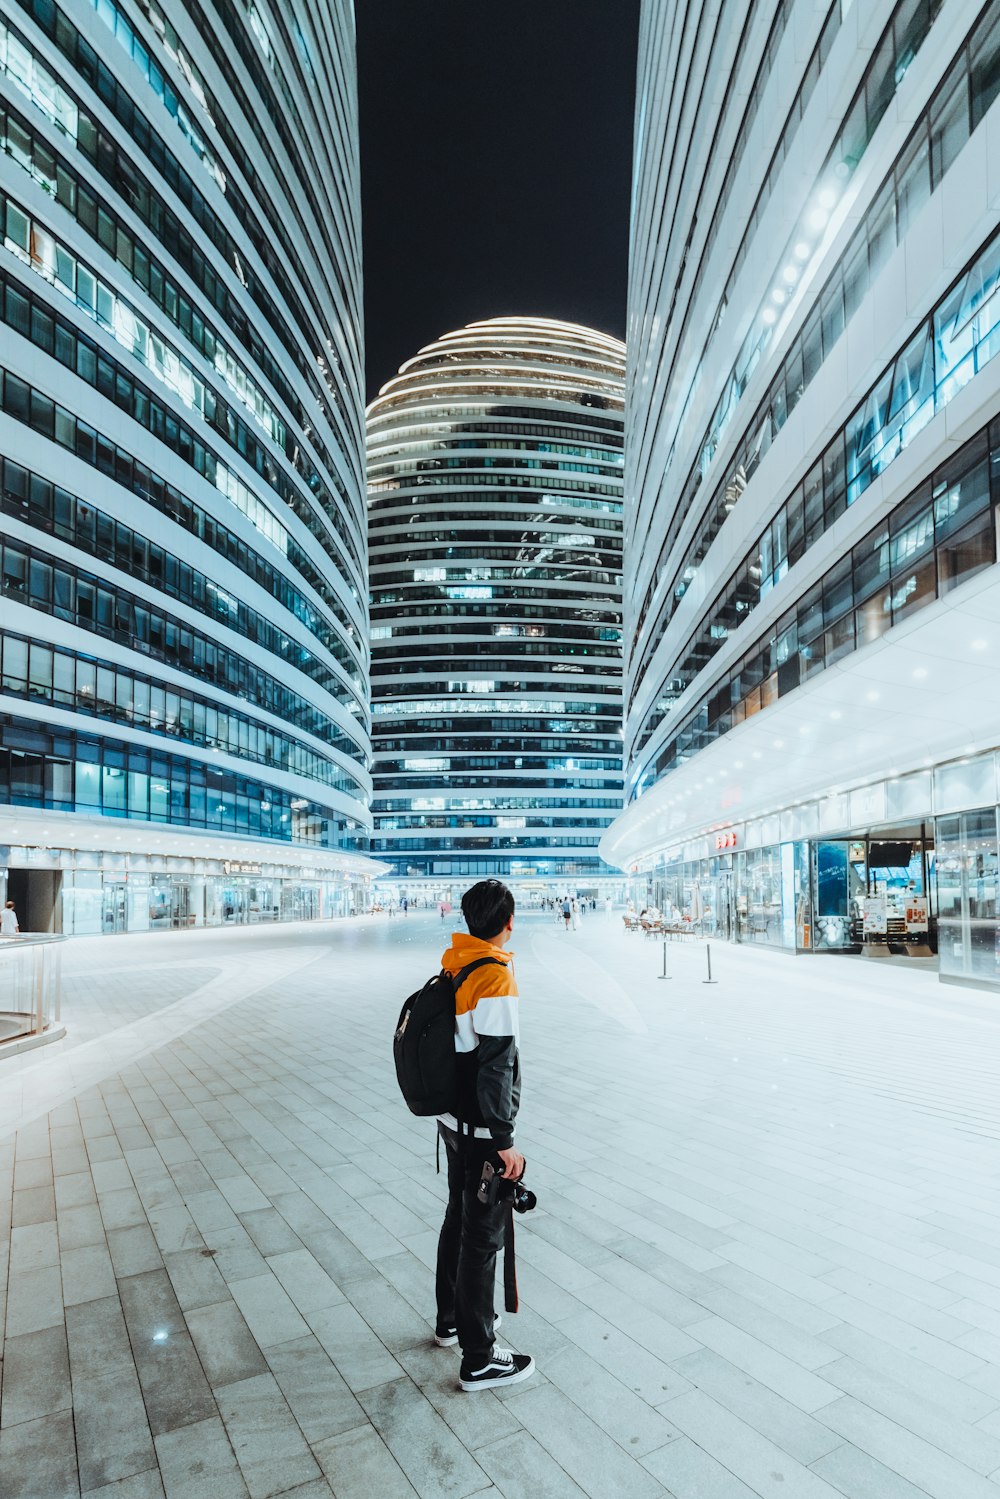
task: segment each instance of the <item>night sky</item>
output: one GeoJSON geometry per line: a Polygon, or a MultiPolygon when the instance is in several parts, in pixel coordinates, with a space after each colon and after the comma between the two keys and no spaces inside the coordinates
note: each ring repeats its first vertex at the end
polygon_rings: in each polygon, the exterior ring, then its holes
{"type": "Polygon", "coordinates": [[[364,212],[367,375],[369,399],[420,346],[474,319],[516,313],[558,317],[624,336],[635,55],[639,0],[356,0],[364,212]]]}

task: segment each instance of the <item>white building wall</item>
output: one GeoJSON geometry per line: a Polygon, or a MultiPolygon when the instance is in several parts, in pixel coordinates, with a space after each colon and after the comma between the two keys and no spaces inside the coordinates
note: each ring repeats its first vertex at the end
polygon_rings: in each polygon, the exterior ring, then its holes
{"type": "MultiPolygon", "coordinates": [[[[685,78],[685,92],[703,90],[701,113],[688,128],[727,145],[696,194],[663,164],[679,146],[669,38],[705,22],[704,7],[672,7],[647,0],[640,47],[629,325],[636,342],[626,404],[626,545],[626,808],[602,845],[605,856],[624,866],[669,851],[679,837],[774,808],[783,796],[819,794],[836,758],[838,782],[859,782],[879,771],[878,757],[895,735],[894,767],[924,763],[927,717],[935,719],[934,752],[941,759],[964,754],[970,739],[950,689],[951,718],[928,712],[922,677],[908,679],[909,726],[894,697],[892,725],[878,726],[885,702],[865,701],[866,753],[825,719],[823,751],[803,761],[767,726],[856,676],[860,687],[869,660],[918,628],[924,650],[955,644],[944,623],[970,600],[982,615],[997,577],[995,540],[980,572],[951,588],[938,563],[938,601],[904,623],[895,606],[872,645],[861,634],[859,591],[849,653],[834,653],[824,673],[802,663],[799,680],[777,675],[783,632],[810,589],[849,555],[900,506],[1000,410],[1000,377],[993,363],[993,239],[1000,221],[1000,107],[994,101],[1000,22],[996,9],[948,0],[937,6],[791,4],[737,173],[720,215],[718,195],[763,58],[764,27],[752,27],[727,87],[725,66],[685,78]],[[717,602],[762,536],[854,413],[858,404],[971,265],[978,267],[977,365],[965,388],[940,383],[893,451],[869,485],[848,492],[850,503],[764,592],[752,580],[742,615],[725,614],[717,602]],[[818,311],[861,226],[871,225],[891,183],[893,241],[884,253],[869,235],[864,294],[848,305],[846,326],[805,378],[800,400],[780,426],[772,421],[759,460],[736,475],[729,512],[701,556],[685,562],[702,529],[707,506],[741,457],[743,440],[767,398],[772,414],[779,373],[818,311]],[[892,46],[880,102],[846,169],[840,167],[852,97],[892,46]],[[762,328],[769,307],[765,346],[745,378],[708,456],[698,456],[749,330],[762,328]],[[920,180],[905,162],[919,131],[930,147],[926,202],[906,220],[899,183],[920,180]],[[787,149],[770,174],[765,206],[754,224],[752,212],[787,121],[788,107],[806,82],[808,97],[787,149]],[[734,677],[759,649],[765,659],[770,631],[773,652],[758,698],[734,677]],[[758,758],[776,757],[775,775],[749,764],[735,776],[735,756],[751,739],[758,758]],[[964,90],[965,119],[942,131],[953,89],[964,90]],[[825,26],[832,28],[821,66],[808,74],[810,55],[825,26]],[[749,220],[751,229],[738,271],[730,272],[749,220]],[[688,243],[688,257],[671,260],[670,246],[688,243]],[[698,263],[709,232],[716,240],[703,266],[698,263]],[[704,629],[707,643],[689,660],[691,645],[704,629]],[[721,690],[731,693],[720,719],[721,690]]],[[[1000,742],[1000,709],[959,670],[980,722],[976,741],[1000,742]]],[[[935,328],[929,355],[938,378],[955,333],[935,328]]],[[[710,17],[736,34],[744,8],[722,4],[710,17]]]]}
{"type": "MultiPolygon", "coordinates": [[[[62,11],[58,37],[47,10],[11,7],[0,18],[0,102],[5,126],[0,150],[3,408],[0,418],[4,558],[19,552],[60,574],[49,598],[33,572],[22,586],[13,559],[0,598],[0,735],[34,725],[41,737],[31,765],[0,742],[0,808],[36,805],[71,813],[80,735],[109,763],[135,765],[148,786],[152,759],[178,774],[166,820],[170,827],[347,852],[367,846],[371,783],[362,389],[360,215],[353,9],[348,0],[283,7],[233,0],[216,7],[168,2],[138,12],[105,4],[62,11]],[[99,664],[115,700],[88,703],[79,674],[67,688],[69,657],[99,664]],[[116,468],[67,443],[74,418],[119,448],[116,468]],[[88,616],[84,594],[97,585],[131,606],[111,619],[88,616]],[[57,404],[55,431],[21,405],[20,380],[57,404]],[[151,718],[146,705],[150,684],[198,704],[151,718]],[[230,789],[236,811],[215,824],[205,780],[230,789]],[[121,457],[137,462],[178,494],[172,499],[146,489],[121,457]],[[78,506],[104,517],[103,540],[88,542],[78,506]],[[37,653],[24,675],[18,665],[24,638],[62,654],[37,653]],[[121,528],[137,533],[142,553],[128,554],[121,528]],[[148,624],[157,611],[168,617],[166,636],[148,624]],[[101,359],[118,372],[118,388],[101,375],[101,359]],[[220,650],[232,665],[225,676],[212,662],[220,650]],[[160,404],[161,425],[146,417],[149,401],[160,404]],[[111,218],[93,219],[91,193],[111,218]],[[34,481],[36,503],[21,497],[34,481]]],[[[137,804],[105,809],[142,822],[150,807],[137,804]]]]}

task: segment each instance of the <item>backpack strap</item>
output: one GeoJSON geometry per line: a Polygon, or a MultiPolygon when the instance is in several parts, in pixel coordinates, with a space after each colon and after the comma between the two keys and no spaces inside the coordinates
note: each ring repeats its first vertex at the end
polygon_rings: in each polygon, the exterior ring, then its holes
{"type": "Polygon", "coordinates": [[[473,961],[466,965],[451,977],[456,994],[460,986],[473,971],[483,966],[492,964],[506,968],[506,964],[499,959],[487,956],[473,961]]]}
{"type": "MultiPolygon", "coordinates": [[[[493,964],[503,967],[508,966],[499,959],[487,956],[475,960],[466,965],[451,977],[454,990],[456,995],[460,986],[473,971],[483,966],[493,964]]],[[[457,1119],[458,1127],[458,1144],[459,1158],[464,1162],[467,1151],[474,1136],[474,1127],[472,1123],[466,1123],[459,1115],[457,1119]]]]}

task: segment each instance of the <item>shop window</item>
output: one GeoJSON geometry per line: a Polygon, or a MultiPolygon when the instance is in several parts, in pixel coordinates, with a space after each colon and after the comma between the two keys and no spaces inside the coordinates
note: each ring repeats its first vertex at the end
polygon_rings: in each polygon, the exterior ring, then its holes
{"type": "Polygon", "coordinates": [[[155,772],[150,776],[149,791],[149,816],[152,821],[168,821],[170,799],[170,791],[169,782],[162,773],[155,772]]]}
{"type": "Polygon", "coordinates": [[[983,756],[938,767],[934,772],[935,807],[938,811],[946,812],[978,805],[995,803],[997,794],[995,765],[993,754],[983,756]]]}
{"type": "Polygon", "coordinates": [[[983,443],[969,444],[974,449],[978,446],[983,454],[979,462],[969,462],[975,454],[968,454],[965,450],[954,460],[936,473],[933,490],[935,531],[939,540],[965,524],[970,518],[989,504],[990,498],[989,476],[984,438],[983,443]]]}
{"type": "Polygon", "coordinates": [[[905,575],[893,579],[890,590],[893,623],[897,623],[934,600],[937,594],[935,558],[931,557],[927,562],[905,575]]]}
{"type": "Polygon", "coordinates": [[[128,774],[127,787],[128,809],[130,817],[144,819],[148,817],[149,809],[149,774],[129,769],[128,774]]]}
{"type": "Polygon", "coordinates": [[[891,26],[886,32],[874,58],[869,65],[865,87],[866,103],[867,129],[869,140],[883,116],[896,89],[895,64],[895,48],[891,26]]]}
{"type": "Polygon", "coordinates": [[[106,815],[124,815],[126,808],[126,799],[127,783],[125,770],[115,767],[104,766],[102,770],[102,812],[106,815]]]}
{"type": "Polygon", "coordinates": [[[940,546],[937,553],[941,593],[946,593],[994,562],[996,558],[996,541],[993,517],[990,512],[985,512],[963,531],[953,536],[940,546]]]}
{"type": "Polygon", "coordinates": [[[52,693],[53,653],[49,647],[32,642],[30,649],[30,692],[32,696],[49,699],[52,693]]]}
{"type": "Polygon", "coordinates": [[[953,73],[959,75],[953,87],[949,89],[947,83],[939,90],[938,99],[932,107],[930,125],[932,182],[936,189],[950,168],[968,137],[970,128],[968,86],[964,71],[964,56],[956,62],[953,73]]]}
{"type": "Polygon", "coordinates": [[[12,802],[23,805],[42,806],[44,791],[43,772],[44,762],[41,756],[14,750],[10,752],[10,794],[12,802]]]}
{"type": "Polygon", "coordinates": [[[4,690],[22,694],[26,691],[28,678],[28,646],[26,641],[8,637],[3,642],[3,682],[4,690]]]}
{"type": "Polygon", "coordinates": [[[800,646],[800,656],[802,664],[802,675],[804,679],[808,679],[816,675],[825,668],[824,641],[822,635],[810,643],[800,646]]]}
{"type": "Polygon", "coordinates": [[[824,357],[828,355],[842,334],[845,325],[843,283],[838,275],[834,278],[835,284],[828,288],[822,299],[821,310],[822,345],[824,357]]]}
{"type": "Polygon", "coordinates": [[[867,217],[867,229],[869,256],[869,282],[873,284],[896,247],[896,210],[894,185],[891,180],[885,184],[867,217]]]}
{"type": "Polygon", "coordinates": [[[921,130],[905,154],[896,171],[897,230],[899,242],[903,241],[931,193],[929,142],[925,130],[921,130]]]}
{"type": "Polygon", "coordinates": [[[908,776],[890,779],[886,784],[886,814],[889,819],[921,818],[927,815],[931,807],[931,771],[922,771],[908,776]]]}
{"type": "Polygon", "coordinates": [[[938,904],[940,964],[942,975],[971,976],[995,984],[1000,983],[1000,900],[996,810],[991,806],[954,817],[939,817],[937,824],[936,870],[938,904]]]}
{"type": "Polygon", "coordinates": [[[994,13],[990,8],[971,39],[971,85],[972,129],[976,128],[1000,92],[1000,17],[994,13]]]}
{"type": "Polygon", "coordinates": [[[930,503],[924,503],[918,511],[905,519],[892,517],[892,537],[890,547],[891,566],[894,573],[905,568],[932,548],[934,540],[933,512],[930,503]]]}
{"type": "Polygon", "coordinates": [[[884,523],[855,547],[852,554],[854,587],[855,596],[860,602],[866,595],[878,592],[883,589],[889,578],[890,562],[888,527],[884,523]]]}
{"type": "Polygon", "coordinates": [[[97,764],[79,760],[76,762],[75,785],[75,798],[77,809],[99,809],[101,805],[101,767],[97,764]]]}
{"type": "Polygon", "coordinates": [[[854,616],[849,612],[825,632],[824,641],[826,665],[830,665],[855,650],[854,616]]]}
{"type": "Polygon", "coordinates": [[[73,768],[69,761],[50,759],[45,761],[45,798],[47,806],[60,807],[73,807],[73,768]]]}
{"type": "Polygon", "coordinates": [[[74,658],[66,652],[56,652],[53,665],[53,701],[72,707],[76,707],[75,674],[75,665],[74,658]]]}

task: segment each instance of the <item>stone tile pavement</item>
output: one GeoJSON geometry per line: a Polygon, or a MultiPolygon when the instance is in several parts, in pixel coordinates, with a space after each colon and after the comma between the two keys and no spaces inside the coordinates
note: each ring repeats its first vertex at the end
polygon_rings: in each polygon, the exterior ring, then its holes
{"type": "Polygon", "coordinates": [[[932,974],[857,959],[788,959],[756,950],[714,949],[718,986],[703,986],[703,947],[668,947],[669,982],[659,981],[661,950],[599,914],[573,935],[526,914],[516,933],[526,1082],[520,1138],[540,1207],[517,1224],[522,1311],[506,1321],[503,1339],[536,1355],[536,1377],[504,1393],[456,1391],[457,1353],[432,1346],[432,1268],[444,1183],[434,1172],[432,1126],[409,1117],[396,1094],[388,1043],[400,999],[433,969],[443,942],[437,917],[76,942],[66,951],[67,1042],[0,1065],[0,1288],[6,1288],[0,1421],[0,1492],[4,1499],[246,1499],[413,1499],[602,1499],[673,1495],[677,1499],[1000,1499],[1000,1193],[998,1187],[1000,1005],[989,995],[938,986],[932,974]]]}

